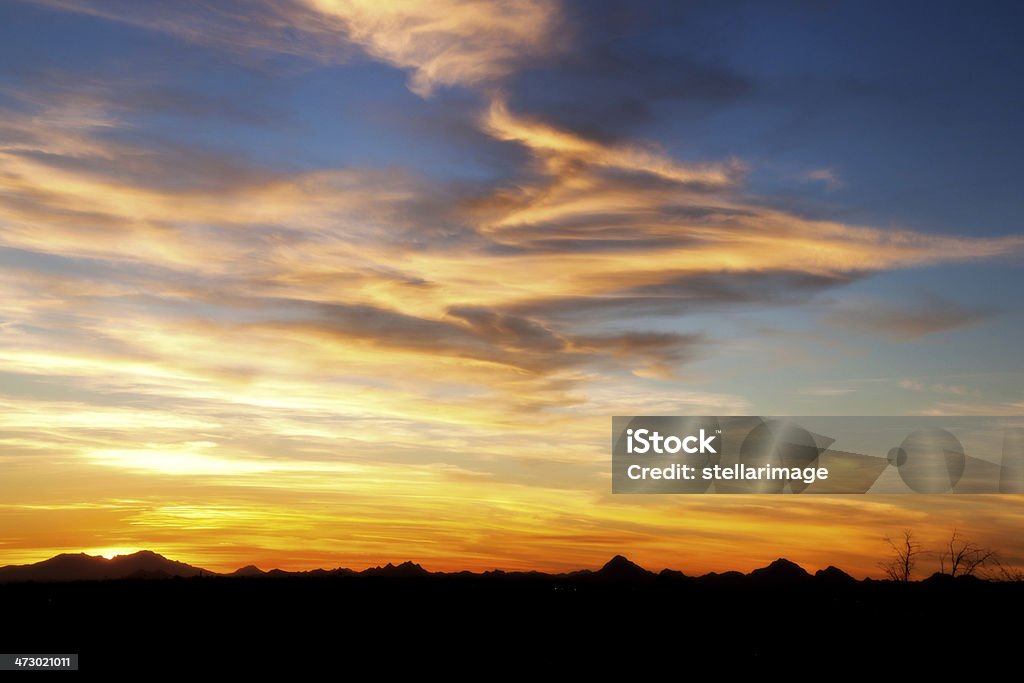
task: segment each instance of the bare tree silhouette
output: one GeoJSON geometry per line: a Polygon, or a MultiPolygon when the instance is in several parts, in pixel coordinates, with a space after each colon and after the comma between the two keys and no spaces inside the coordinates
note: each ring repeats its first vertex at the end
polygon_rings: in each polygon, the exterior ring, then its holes
{"type": "Polygon", "coordinates": [[[1006,565],[998,556],[993,556],[987,563],[987,568],[984,577],[990,580],[1017,583],[1024,582],[1024,569],[1018,567],[1006,565]]]}
{"type": "Polygon", "coordinates": [[[940,566],[941,573],[953,576],[973,576],[980,569],[993,562],[997,558],[994,550],[979,545],[963,538],[955,528],[950,538],[939,554],[940,566]]]}
{"type": "Polygon", "coordinates": [[[906,583],[910,581],[919,555],[923,552],[921,545],[915,539],[912,530],[906,529],[902,533],[902,539],[895,540],[887,535],[885,539],[892,551],[892,557],[878,564],[890,580],[906,583]]]}

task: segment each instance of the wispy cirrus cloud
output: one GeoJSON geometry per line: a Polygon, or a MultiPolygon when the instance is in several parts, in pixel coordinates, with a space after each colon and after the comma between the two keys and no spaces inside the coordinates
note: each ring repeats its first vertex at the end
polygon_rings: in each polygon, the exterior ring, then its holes
{"type": "Polygon", "coordinates": [[[992,316],[994,312],[986,307],[970,307],[934,296],[928,296],[915,303],[900,305],[877,302],[842,305],[828,315],[829,324],[864,334],[872,334],[893,340],[907,342],[929,335],[958,329],[977,324],[992,316]]]}
{"type": "Polygon", "coordinates": [[[559,4],[542,0],[444,0],[426,3],[409,0],[271,0],[214,2],[188,6],[164,0],[143,5],[129,1],[101,2],[94,0],[34,0],[39,4],[128,23],[236,53],[252,50],[296,55],[327,63],[346,62],[359,52],[412,73],[409,88],[424,97],[440,86],[494,87],[528,60],[557,52],[560,42],[555,32],[561,19],[559,4]]]}
{"type": "Polygon", "coordinates": [[[303,0],[256,0],[249,2],[197,2],[186,6],[173,0],[158,0],[144,4],[125,0],[106,2],[95,0],[25,0],[33,4],[68,12],[73,12],[131,25],[172,36],[191,43],[209,45],[234,55],[239,59],[257,61],[268,54],[289,54],[324,63],[343,63],[356,54],[355,45],[338,37],[344,35],[342,25],[311,6],[303,0]]]}
{"type": "Polygon", "coordinates": [[[839,175],[835,170],[827,168],[814,169],[804,172],[801,176],[805,181],[819,182],[825,185],[826,189],[833,190],[842,187],[844,183],[839,175]]]}
{"type": "MultiPolygon", "coordinates": [[[[652,329],[625,333],[603,330],[608,311],[627,317],[761,303],[798,303],[821,291],[884,269],[989,257],[1016,248],[1019,238],[960,238],[815,221],[762,207],[741,197],[742,179],[732,166],[693,166],[652,150],[605,144],[515,116],[503,105],[487,110],[482,126],[510,144],[526,147],[537,162],[516,187],[499,182],[487,188],[451,188],[407,172],[343,168],[295,173],[255,169],[226,187],[160,185],[136,174],[133,158],[161,158],[162,149],[106,140],[103,132],[118,122],[92,93],[82,117],[69,108],[59,120],[25,111],[12,112],[6,134],[2,243],[8,248],[94,263],[95,289],[59,284],[63,278],[46,278],[55,305],[71,290],[79,311],[92,291],[94,301],[110,300],[101,274],[114,266],[145,288],[153,303],[166,299],[193,318],[248,317],[248,324],[369,344],[427,362],[439,352],[471,364],[483,385],[494,380],[483,368],[504,364],[543,374],[603,359],[647,375],[670,376],[701,348],[699,330],[669,334],[652,329]],[[185,275],[206,281],[186,283],[185,275]]],[[[868,312],[860,319],[915,332],[965,321],[918,312],[910,320],[868,312]]],[[[164,167],[166,173],[187,172],[179,156],[164,167]]]]}
{"type": "Polygon", "coordinates": [[[553,174],[572,171],[579,166],[604,168],[626,172],[634,172],[685,185],[713,188],[734,185],[743,171],[743,165],[736,161],[723,164],[686,164],[675,161],[663,153],[633,145],[603,144],[541,122],[511,114],[506,102],[499,97],[492,100],[482,121],[483,130],[500,140],[514,142],[524,145],[543,163],[546,171],[553,174]]]}
{"type": "Polygon", "coordinates": [[[558,51],[559,41],[555,32],[560,18],[559,4],[540,0],[514,0],[502,2],[455,0],[427,3],[405,0],[384,3],[371,0],[304,0],[307,4],[323,15],[341,21],[348,39],[362,46],[370,56],[411,72],[410,88],[419,95],[429,95],[437,86],[456,85],[479,87],[493,86],[522,66],[529,58],[542,56],[558,51]]]}

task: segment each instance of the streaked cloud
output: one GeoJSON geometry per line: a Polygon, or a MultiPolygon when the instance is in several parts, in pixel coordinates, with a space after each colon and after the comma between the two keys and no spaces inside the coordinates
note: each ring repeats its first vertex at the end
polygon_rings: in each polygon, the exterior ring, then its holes
{"type": "Polygon", "coordinates": [[[187,43],[209,45],[234,55],[237,59],[258,62],[269,53],[289,54],[325,63],[341,63],[351,58],[355,50],[348,41],[341,40],[343,26],[301,0],[264,0],[212,2],[200,2],[187,6],[173,0],[158,0],[141,4],[132,0],[25,0],[30,3],[59,10],[79,13],[170,35],[187,43]]]}
{"type": "Polygon", "coordinates": [[[847,395],[857,390],[851,387],[835,386],[813,386],[800,389],[799,393],[807,396],[824,397],[833,397],[847,395]]]}
{"type": "Polygon", "coordinates": [[[429,95],[434,88],[445,85],[492,86],[521,66],[524,59],[554,52],[559,40],[554,31],[559,18],[558,3],[541,0],[480,1],[474,0],[447,0],[425,3],[408,0],[377,2],[373,0],[304,0],[307,4],[323,15],[340,21],[348,38],[362,46],[370,56],[412,72],[411,89],[421,95],[429,95]]]}
{"type": "Polygon", "coordinates": [[[977,392],[963,385],[951,383],[923,381],[910,378],[898,380],[897,386],[910,391],[942,394],[965,395],[977,395],[977,392]]]}
{"type": "Polygon", "coordinates": [[[546,170],[554,174],[572,170],[580,165],[606,168],[647,174],[670,181],[699,186],[717,187],[733,184],[744,167],[738,162],[702,165],[681,164],[654,150],[648,150],[635,146],[608,146],[540,122],[511,115],[507,103],[497,97],[491,103],[483,120],[483,127],[490,134],[503,141],[513,141],[524,145],[545,163],[546,170]]]}
{"type": "Polygon", "coordinates": [[[800,176],[805,180],[823,183],[827,189],[834,190],[843,186],[843,182],[838,173],[832,169],[825,168],[813,169],[805,172],[800,176]]]}
{"type": "Polygon", "coordinates": [[[828,316],[829,322],[836,326],[866,334],[873,334],[899,341],[910,341],[924,336],[957,329],[977,324],[994,314],[986,308],[969,308],[957,303],[934,297],[926,297],[919,302],[901,306],[878,302],[852,304],[839,307],[828,316]]]}
{"type": "Polygon", "coordinates": [[[229,1],[187,6],[165,0],[143,5],[132,2],[101,2],[94,0],[35,0],[39,4],[133,24],[233,52],[252,50],[292,54],[324,62],[347,62],[356,50],[411,73],[410,88],[424,97],[440,86],[493,87],[532,57],[541,57],[558,51],[559,3],[540,0],[446,0],[426,3],[409,0],[260,0],[247,2],[229,1]]]}

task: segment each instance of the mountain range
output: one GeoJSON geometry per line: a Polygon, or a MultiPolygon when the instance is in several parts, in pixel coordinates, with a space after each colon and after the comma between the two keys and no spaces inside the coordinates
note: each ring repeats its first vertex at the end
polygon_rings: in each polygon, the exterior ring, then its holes
{"type": "Polygon", "coordinates": [[[428,571],[418,564],[408,561],[395,565],[391,563],[358,571],[346,568],[318,569],[307,571],[263,570],[251,564],[225,575],[169,559],[155,552],[144,550],[131,554],[107,558],[84,554],[64,554],[33,564],[0,566],[0,583],[25,582],[54,582],[132,579],[159,579],[205,577],[232,578],[335,577],[378,577],[411,579],[433,577],[454,577],[488,579],[515,578],[548,578],[582,582],[634,582],[699,580],[709,582],[751,581],[760,583],[785,584],[814,580],[838,584],[857,582],[854,578],[839,569],[831,566],[812,575],[794,562],[781,558],[768,565],[745,574],[738,572],[713,573],[698,577],[690,577],[676,570],[666,569],[657,574],[642,567],[621,555],[616,555],[598,570],[581,570],[556,574],[533,571],[487,571],[479,574],[466,571],[450,573],[428,571]]]}
{"type": "Polygon", "coordinates": [[[137,578],[155,578],[194,577],[214,573],[170,559],[151,551],[144,550],[128,555],[120,555],[109,559],[99,556],[91,556],[84,553],[76,554],[62,554],[34,564],[0,567],[0,582],[33,581],[69,581],[137,578]]]}

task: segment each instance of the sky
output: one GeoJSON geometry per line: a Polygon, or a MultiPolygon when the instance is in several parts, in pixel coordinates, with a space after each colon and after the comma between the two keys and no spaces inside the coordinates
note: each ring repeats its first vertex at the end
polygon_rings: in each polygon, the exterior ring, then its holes
{"type": "Polygon", "coordinates": [[[412,559],[433,570],[593,568],[619,552],[652,569],[749,570],[783,555],[811,569],[835,564],[858,576],[880,576],[886,537],[908,528],[936,549],[954,529],[1024,566],[1022,496],[612,496],[609,437],[612,415],[1020,415],[1024,410],[1020,356],[1024,239],[1020,217],[1024,146],[1024,8],[1002,3],[653,2],[226,0],[220,2],[17,0],[0,8],[0,564],[34,562],[64,551],[109,555],[146,548],[211,570],[369,566],[412,559]]]}

